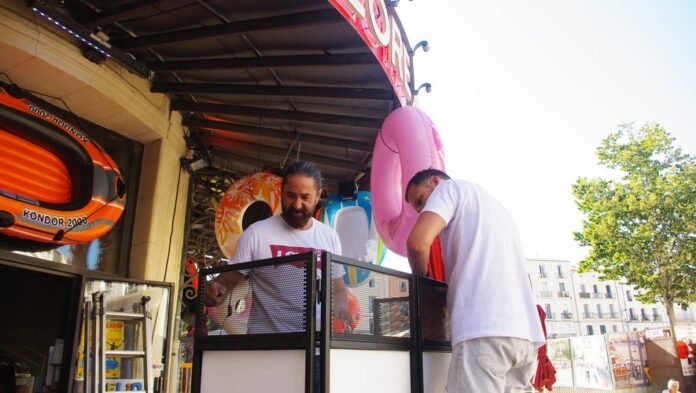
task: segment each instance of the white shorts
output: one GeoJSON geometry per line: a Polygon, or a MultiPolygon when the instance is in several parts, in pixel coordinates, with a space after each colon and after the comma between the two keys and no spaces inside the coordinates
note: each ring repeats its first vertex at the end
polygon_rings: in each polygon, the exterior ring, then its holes
{"type": "Polygon", "coordinates": [[[453,346],[448,376],[447,393],[474,393],[478,392],[497,393],[523,392],[525,388],[531,385],[530,381],[537,357],[537,349],[533,343],[524,339],[505,337],[485,337],[459,342],[453,346]]]}

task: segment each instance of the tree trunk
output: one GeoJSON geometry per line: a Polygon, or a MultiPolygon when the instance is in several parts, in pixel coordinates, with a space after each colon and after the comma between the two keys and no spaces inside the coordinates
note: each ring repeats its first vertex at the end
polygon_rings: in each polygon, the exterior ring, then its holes
{"type": "Polygon", "coordinates": [[[674,313],[673,304],[672,300],[666,297],[665,298],[665,305],[667,312],[670,327],[670,331],[674,348],[677,355],[677,369],[679,373],[678,379],[683,381],[683,371],[681,365],[681,360],[678,356],[677,339],[675,332],[675,327],[676,321],[674,313]]]}

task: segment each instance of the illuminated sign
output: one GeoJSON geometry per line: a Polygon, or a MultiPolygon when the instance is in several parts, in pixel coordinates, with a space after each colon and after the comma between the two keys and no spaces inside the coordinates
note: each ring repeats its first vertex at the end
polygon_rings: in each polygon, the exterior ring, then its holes
{"type": "Polygon", "coordinates": [[[412,92],[410,86],[412,76],[410,71],[411,57],[406,44],[402,38],[400,29],[394,15],[389,15],[385,0],[328,0],[336,8],[353,27],[368,45],[387,75],[402,105],[409,105],[412,101],[412,92]]]}

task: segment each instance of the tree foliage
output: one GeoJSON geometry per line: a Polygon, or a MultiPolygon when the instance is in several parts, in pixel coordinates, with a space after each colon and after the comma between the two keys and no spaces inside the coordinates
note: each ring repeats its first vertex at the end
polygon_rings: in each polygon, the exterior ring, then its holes
{"type": "Polygon", "coordinates": [[[605,279],[624,280],[640,289],[639,299],[645,303],[662,302],[668,309],[668,315],[673,326],[673,304],[685,307],[696,300],[696,263],[695,259],[696,225],[696,166],[693,156],[683,153],[666,130],[660,124],[648,123],[636,130],[633,125],[624,125],[604,139],[597,150],[598,162],[620,174],[616,179],[598,178],[579,178],[572,187],[578,208],[585,215],[582,231],[574,234],[576,239],[581,245],[590,247],[588,258],[580,262],[579,271],[592,271],[600,273],[605,279]]]}

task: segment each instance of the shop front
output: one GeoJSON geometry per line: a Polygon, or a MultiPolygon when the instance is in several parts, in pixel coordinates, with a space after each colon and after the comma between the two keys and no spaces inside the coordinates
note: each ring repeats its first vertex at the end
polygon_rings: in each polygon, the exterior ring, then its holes
{"type": "MultiPolygon", "coordinates": [[[[185,391],[199,269],[225,264],[226,255],[220,242],[220,224],[216,225],[217,209],[226,190],[246,175],[262,172],[276,173],[296,159],[312,160],[321,168],[327,193],[334,194],[350,183],[369,191],[372,154],[380,127],[389,113],[399,107],[413,104],[413,51],[395,11],[395,2],[381,0],[241,1],[36,1],[10,1],[0,4],[0,80],[3,88],[18,92],[35,109],[28,120],[48,122],[69,144],[82,138],[96,141],[93,156],[86,155],[82,166],[58,147],[59,141],[21,136],[18,130],[28,127],[1,123],[0,136],[21,146],[21,171],[0,171],[0,196],[13,197],[13,203],[0,201],[0,210],[18,202],[30,203],[13,216],[12,223],[34,222],[38,236],[0,230],[0,266],[3,283],[0,364],[13,366],[23,386],[32,385],[32,391],[92,391],[84,368],[102,363],[102,370],[87,369],[104,377],[102,386],[133,390],[150,382],[153,391],[185,391]],[[148,296],[151,345],[148,356],[107,356],[103,363],[92,358],[84,340],[115,343],[111,350],[136,351],[142,346],[137,323],[107,320],[100,337],[91,338],[84,318],[94,294],[105,294],[106,312],[139,312],[140,298],[148,296]],[[77,234],[109,221],[111,226],[89,238],[77,234]],[[114,192],[101,196],[96,185],[106,182],[114,192]],[[26,196],[35,182],[49,186],[26,196]]],[[[247,222],[268,214],[252,208],[247,222]]]]}

